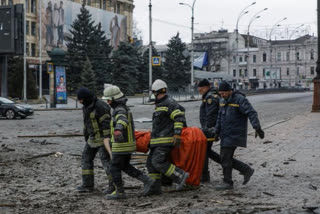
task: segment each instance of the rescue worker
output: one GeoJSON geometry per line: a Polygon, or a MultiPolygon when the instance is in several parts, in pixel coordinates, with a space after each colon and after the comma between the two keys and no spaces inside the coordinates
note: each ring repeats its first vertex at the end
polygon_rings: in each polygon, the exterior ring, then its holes
{"type": "Polygon", "coordinates": [[[109,181],[109,187],[114,185],[112,185],[110,170],[110,157],[104,146],[104,140],[110,138],[110,121],[111,117],[110,108],[107,104],[99,99],[97,99],[93,92],[92,92],[86,88],[80,88],[77,93],[77,98],[83,106],[84,130],[84,134],[86,143],[82,155],[82,159],[81,163],[82,167],[82,185],[77,187],[78,192],[92,192],[94,189],[94,160],[97,153],[99,153],[102,165],[108,177],[109,181]]]}
{"type": "Polygon", "coordinates": [[[154,187],[148,193],[148,195],[157,194],[161,194],[161,174],[171,179],[177,185],[176,189],[181,191],[190,173],[185,172],[168,161],[171,152],[174,147],[180,147],[182,127],[186,126],[185,109],[174,100],[168,97],[167,92],[167,84],[158,78],[152,85],[152,91],[155,97],[155,111],[153,114],[153,119],[151,136],[150,147],[151,150],[147,160],[147,168],[150,177],[156,180],[154,187]]]}
{"type": "Polygon", "coordinates": [[[221,148],[220,153],[223,170],[223,182],[215,187],[218,190],[222,190],[233,189],[232,170],[233,167],[238,169],[244,176],[243,185],[247,184],[254,172],[254,170],[248,165],[240,161],[234,161],[233,156],[237,147],[246,147],[247,143],[248,117],[256,133],[256,137],[259,136],[262,140],[264,137],[264,132],[261,128],[257,113],[244,95],[238,91],[233,91],[230,84],[223,80],[219,85],[219,93],[224,100],[220,103],[220,108],[216,125],[216,136],[220,136],[221,142],[221,148]]]}
{"type": "Polygon", "coordinates": [[[137,169],[130,164],[131,154],[136,151],[135,137],[134,132],[134,124],[132,114],[129,108],[126,104],[127,100],[125,96],[117,86],[108,86],[104,91],[104,96],[102,99],[106,100],[107,102],[113,109],[111,125],[111,136],[112,158],[110,170],[114,185],[115,185],[115,191],[107,195],[107,200],[114,200],[126,198],[125,194],[122,179],[122,171],[144,183],[144,194],[150,191],[150,189],[155,182],[154,180],[150,178],[141,171],[137,169]]]}
{"type": "MultiPolygon", "coordinates": [[[[207,136],[208,140],[207,152],[207,156],[205,160],[201,182],[210,182],[210,173],[208,169],[209,158],[217,163],[221,164],[221,158],[219,154],[212,150],[212,145],[214,140],[219,140],[214,138],[215,132],[215,127],[218,115],[220,102],[221,97],[220,96],[217,89],[210,87],[210,82],[206,79],[201,80],[198,85],[198,90],[202,97],[202,103],[200,107],[200,120],[201,128],[205,135],[207,136]]],[[[238,171],[242,169],[237,167],[242,163],[238,164],[238,159],[232,159],[235,163],[232,167],[238,171]]]]}

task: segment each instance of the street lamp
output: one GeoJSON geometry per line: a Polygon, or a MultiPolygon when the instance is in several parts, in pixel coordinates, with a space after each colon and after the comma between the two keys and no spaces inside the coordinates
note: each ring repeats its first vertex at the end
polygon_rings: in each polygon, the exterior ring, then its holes
{"type": "Polygon", "coordinates": [[[277,28],[281,26],[280,23],[283,21],[287,20],[287,17],[286,17],[282,19],[277,22],[273,26],[271,29],[269,37],[270,47],[270,67],[269,72],[270,78],[272,81],[272,76],[271,72],[272,68],[272,43],[271,39],[273,31],[277,28]]]}
{"type": "Polygon", "coordinates": [[[250,35],[250,27],[253,22],[261,17],[259,14],[267,10],[268,10],[268,8],[264,8],[264,9],[260,11],[255,14],[254,15],[249,22],[248,26],[247,37],[247,72],[250,73],[249,70],[249,57],[250,59],[249,55],[250,57],[249,49],[250,45],[249,47],[250,39],[249,40],[250,35]]]}
{"type": "Polygon", "coordinates": [[[312,112],[320,112],[320,11],[319,13],[320,5],[320,0],[317,0],[317,12],[318,30],[318,56],[316,69],[317,75],[313,80],[314,85],[313,102],[312,108],[312,112]]]}
{"type": "Polygon", "coordinates": [[[185,3],[179,3],[180,5],[184,5],[189,7],[190,8],[192,12],[191,21],[191,88],[189,89],[193,90],[194,84],[194,45],[193,41],[194,35],[194,8],[196,1],[197,0],[193,0],[193,4],[192,5],[185,3]]]}
{"type": "Polygon", "coordinates": [[[238,30],[239,22],[242,16],[250,12],[247,9],[252,6],[256,4],[256,2],[252,2],[251,4],[247,6],[239,13],[236,24],[236,69],[238,72],[239,68],[238,52],[239,40],[238,35],[239,33],[238,34],[239,28],[238,30]]]}
{"type": "Polygon", "coordinates": [[[151,0],[149,0],[149,94],[150,98],[152,94],[152,4],[151,0]]]}
{"type": "Polygon", "coordinates": [[[294,29],[292,33],[290,34],[289,39],[290,41],[292,37],[295,33],[296,33],[298,29],[304,26],[304,24],[302,24],[300,25],[294,29]]]}

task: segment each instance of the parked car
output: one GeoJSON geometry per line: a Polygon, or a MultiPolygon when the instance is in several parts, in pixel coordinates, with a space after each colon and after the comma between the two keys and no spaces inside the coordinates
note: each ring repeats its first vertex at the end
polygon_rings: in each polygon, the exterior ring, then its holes
{"type": "Polygon", "coordinates": [[[6,98],[2,97],[0,97],[0,116],[6,117],[8,119],[16,119],[14,118],[19,117],[22,119],[27,118],[25,117],[33,115],[34,111],[31,107],[27,105],[23,105],[17,104],[14,102],[6,98]]]}

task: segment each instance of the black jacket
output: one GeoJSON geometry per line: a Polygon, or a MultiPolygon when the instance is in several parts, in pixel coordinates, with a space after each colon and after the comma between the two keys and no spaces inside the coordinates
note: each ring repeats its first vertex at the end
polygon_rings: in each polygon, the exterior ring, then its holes
{"type": "Polygon", "coordinates": [[[87,106],[83,106],[84,126],[84,134],[86,139],[88,139],[88,143],[90,147],[95,148],[103,145],[103,139],[106,138],[110,138],[110,123],[111,117],[110,108],[106,103],[101,100],[94,97],[94,98],[91,104],[87,106]]]}
{"type": "Polygon", "coordinates": [[[204,130],[213,127],[215,127],[218,115],[219,109],[220,96],[219,95],[217,90],[213,88],[210,88],[208,92],[202,96],[202,102],[200,108],[200,120],[201,128],[204,130]]]}
{"type": "Polygon", "coordinates": [[[173,146],[173,135],[181,135],[182,128],[186,126],[185,109],[181,106],[174,100],[170,98],[167,95],[161,99],[157,101],[154,114],[153,112],[153,120],[151,137],[150,148],[156,147],[165,146],[173,146]]]}
{"type": "Polygon", "coordinates": [[[129,108],[126,104],[127,100],[125,97],[124,97],[114,101],[115,103],[111,106],[115,109],[114,110],[112,114],[111,131],[112,139],[111,137],[112,149],[112,153],[123,154],[129,154],[136,151],[135,137],[134,132],[135,131],[133,119],[132,114],[129,108]],[[118,142],[114,139],[113,132],[116,130],[120,130],[124,138],[123,142],[118,142]]]}
{"type": "Polygon", "coordinates": [[[223,100],[220,104],[220,108],[217,122],[216,126],[216,130],[220,137],[221,141],[221,147],[246,147],[247,143],[248,117],[254,129],[258,129],[261,128],[257,113],[244,95],[237,91],[235,91],[227,100],[223,100]]]}

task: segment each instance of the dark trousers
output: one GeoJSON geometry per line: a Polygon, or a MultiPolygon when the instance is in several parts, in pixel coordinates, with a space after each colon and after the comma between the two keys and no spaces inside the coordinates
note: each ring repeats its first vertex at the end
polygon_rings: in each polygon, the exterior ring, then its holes
{"type": "Polygon", "coordinates": [[[232,175],[232,170],[233,168],[239,171],[240,171],[241,174],[245,174],[250,168],[250,166],[238,160],[233,158],[234,154],[235,151],[237,147],[221,147],[220,152],[221,160],[221,164],[223,168],[224,183],[225,182],[231,184],[233,184],[232,175]]]}
{"type": "Polygon", "coordinates": [[[122,184],[122,176],[121,172],[123,171],[130,176],[134,178],[137,178],[144,173],[141,171],[137,169],[133,166],[130,163],[131,158],[131,154],[113,154],[110,170],[113,181],[116,186],[121,186],[122,184]]]}
{"type": "Polygon", "coordinates": [[[81,160],[82,169],[83,185],[86,186],[93,187],[94,185],[94,175],[93,171],[94,167],[94,160],[96,156],[97,153],[99,153],[100,159],[103,167],[108,177],[109,175],[110,177],[110,159],[109,155],[104,146],[102,146],[95,148],[91,148],[86,142],[82,155],[82,162],[81,160]]]}
{"type": "Polygon", "coordinates": [[[61,44],[63,43],[63,35],[64,37],[63,32],[63,25],[59,26],[58,27],[58,43],[61,44]]]}
{"type": "Polygon", "coordinates": [[[208,141],[207,146],[207,152],[204,164],[202,176],[203,179],[209,179],[209,158],[215,162],[221,164],[221,159],[219,154],[212,150],[212,146],[213,142],[212,141],[208,141]]]}

